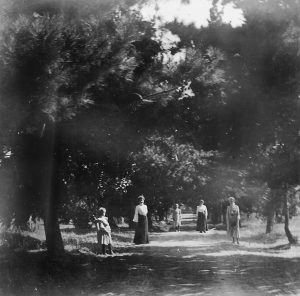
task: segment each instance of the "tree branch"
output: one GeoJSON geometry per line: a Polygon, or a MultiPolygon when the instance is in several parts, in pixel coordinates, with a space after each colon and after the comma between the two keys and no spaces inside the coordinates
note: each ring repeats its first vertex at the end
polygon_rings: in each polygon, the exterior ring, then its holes
{"type": "Polygon", "coordinates": [[[141,95],[137,93],[133,93],[136,94],[141,100],[142,101],[148,103],[152,103],[155,101],[147,99],[158,95],[169,93],[178,89],[178,86],[177,86],[175,87],[174,87],[170,89],[166,90],[151,94],[147,95],[144,97],[141,95]]]}

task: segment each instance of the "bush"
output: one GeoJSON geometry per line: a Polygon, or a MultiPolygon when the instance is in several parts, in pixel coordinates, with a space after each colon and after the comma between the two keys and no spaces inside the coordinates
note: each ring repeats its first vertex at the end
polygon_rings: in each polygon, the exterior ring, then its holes
{"type": "Polygon", "coordinates": [[[90,219],[89,214],[87,210],[82,208],[76,208],[73,214],[72,215],[72,220],[74,225],[76,229],[83,229],[90,228],[90,223],[89,225],[90,219]]]}

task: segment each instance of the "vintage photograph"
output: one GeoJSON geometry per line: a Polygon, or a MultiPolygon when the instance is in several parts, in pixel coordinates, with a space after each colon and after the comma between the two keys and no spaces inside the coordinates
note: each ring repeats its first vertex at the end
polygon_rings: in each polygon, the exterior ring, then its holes
{"type": "Polygon", "coordinates": [[[0,296],[234,296],[300,296],[300,0],[0,0],[0,296]]]}

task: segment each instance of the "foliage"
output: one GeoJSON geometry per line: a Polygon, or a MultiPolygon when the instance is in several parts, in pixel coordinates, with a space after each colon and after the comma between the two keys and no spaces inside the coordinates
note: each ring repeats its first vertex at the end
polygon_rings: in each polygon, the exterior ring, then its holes
{"type": "Polygon", "coordinates": [[[133,183],[140,193],[145,194],[148,204],[152,211],[156,211],[162,208],[167,209],[172,206],[175,202],[180,202],[190,204],[194,197],[198,192],[209,180],[208,167],[214,152],[210,151],[206,152],[202,150],[197,150],[190,144],[182,144],[177,142],[173,136],[170,137],[162,136],[156,134],[147,139],[143,148],[140,152],[133,155],[134,162],[134,173],[132,177],[133,183]]]}
{"type": "Polygon", "coordinates": [[[119,170],[111,170],[118,165],[113,162],[109,154],[93,160],[82,151],[76,151],[75,155],[73,151],[67,151],[67,163],[62,172],[62,176],[64,184],[61,190],[61,195],[62,207],[60,211],[60,216],[67,220],[72,219],[75,226],[87,226],[89,222],[93,220],[93,215],[97,215],[99,208],[104,206],[108,208],[109,216],[119,216],[124,215],[122,199],[123,195],[126,194],[128,187],[132,185],[130,177],[131,171],[123,164],[124,168],[123,171],[119,163],[119,170]]]}
{"type": "MultiPolygon", "coordinates": [[[[3,107],[0,114],[8,114],[1,123],[5,138],[4,144],[12,154],[13,162],[18,172],[17,189],[12,206],[24,213],[24,218],[33,212],[41,214],[44,200],[42,191],[55,191],[55,206],[59,207],[61,202],[68,204],[74,197],[80,205],[84,196],[91,196],[83,182],[98,184],[100,176],[103,171],[102,165],[94,165],[105,159],[104,155],[110,147],[109,140],[112,128],[99,130],[98,125],[103,123],[101,118],[118,121],[118,116],[122,125],[127,123],[131,114],[131,105],[136,102],[133,92],[149,93],[162,77],[158,71],[162,71],[163,66],[154,58],[162,49],[158,41],[153,40],[155,30],[152,23],[143,21],[138,12],[119,9],[109,13],[107,17],[90,14],[78,18],[70,19],[68,13],[26,13],[10,18],[2,31],[1,62],[2,69],[1,76],[2,86],[1,91],[3,107]],[[87,139],[87,144],[80,138],[72,139],[73,133],[87,139]],[[90,154],[101,147],[97,157],[90,154]],[[150,84],[145,83],[149,77],[155,77],[150,84]],[[84,108],[93,107],[91,112],[84,112],[84,108]],[[67,180],[67,175],[74,176],[74,180],[67,180]],[[52,178],[50,189],[45,187],[49,182],[52,178]],[[70,165],[67,159],[72,159],[74,166],[70,165]],[[87,125],[82,125],[81,119],[86,121],[87,125]],[[88,168],[82,174],[81,167],[88,168]],[[68,196],[62,199],[63,193],[68,196]],[[154,66],[157,70],[152,72],[154,66]],[[92,144],[94,138],[97,142],[92,144]],[[81,133],[75,132],[79,129],[81,133]]],[[[104,192],[114,191],[119,197],[118,186],[127,178],[123,171],[118,173],[104,172],[106,182],[104,192]]],[[[94,189],[97,196],[105,194],[98,188],[91,185],[90,190],[94,189]]],[[[119,161],[113,160],[108,166],[119,165],[119,161]]],[[[143,105],[143,100],[134,105],[143,105]]],[[[177,92],[182,93],[185,87],[177,92]]]]}
{"type": "Polygon", "coordinates": [[[233,1],[244,13],[245,23],[237,28],[223,24],[217,1],[213,1],[209,26],[200,28],[174,21],[158,29],[154,22],[144,20],[138,11],[127,8],[139,1],[103,1],[93,0],[81,2],[71,0],[57,1],[29,1],[30,5],[4,1],[2,21],[0,55],[0,100],[0,147],[1,201],[6,206],[1,214],[10,218],[15,214],[23,220],[32,213],[42,215],[48,185],[60,217],[68,219],[86,215],[85,223],[100,205],[108,207],[111,215],[130,214],[136,195],[144,193],[151,211],[167,207],[178,200],[193,205],[202,197],[216,210],[224,205],[224,201],[228,194],[235,194],[242,208],[247,211],[257,209],[267,200],[265,182],[272,189],[293,187],[299,183],[299,55],[300,21],[297,13],[298,1],[290,1],[287,6],[283,1],[233,1]],[[166,34],[176,34],[178,40],[168,47],[164,45],[166,34]],[[263,182],[253,181],[253,175],[263,182]]]}

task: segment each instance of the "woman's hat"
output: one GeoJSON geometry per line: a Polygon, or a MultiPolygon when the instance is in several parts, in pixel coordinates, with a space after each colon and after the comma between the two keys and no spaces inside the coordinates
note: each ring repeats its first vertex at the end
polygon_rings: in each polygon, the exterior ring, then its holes
{"type": "Polygon", "coordinates": [[[140,202],[145,200],[145,197],[143,195],[139,195],[141,196],[138,196],[138,201],[140,202]]]}
{"type": "Polygon", "coordinates": [[[231,201],[235,201],[235,198],[231,196],[227,199],[230,201],[233,200],[231,201]]]}

